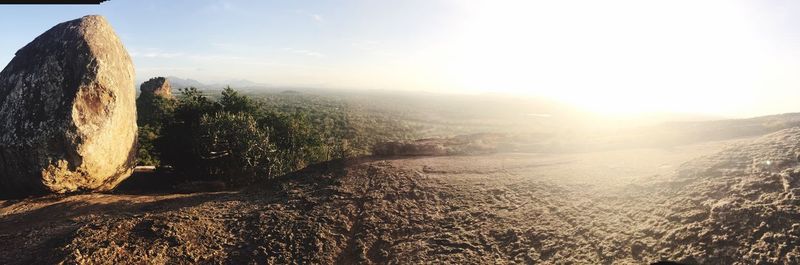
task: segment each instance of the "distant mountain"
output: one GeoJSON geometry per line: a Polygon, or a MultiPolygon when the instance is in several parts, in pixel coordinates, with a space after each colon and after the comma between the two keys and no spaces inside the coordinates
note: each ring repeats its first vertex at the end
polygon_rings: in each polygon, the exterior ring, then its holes
{"type": "Polygon", "coordinates": [[[220,86],[243,87],[267,87],[267,85],[265,84],[257,83],[249,80],[243,79],[229,79],[231,80],[226,80],[220,83],[216,84],[220,86]]]}
{"type": "Polygon", "coordinates": [[[794,127],[800,127],[800,113],[787,113],[781,114],[741,119],[707,120],[701,121],[679,121],[665,122],[657,125],[623,129],[592,136],[586,136],[587,139],[591,138],[592,140],[580,143],[581,147],[575,147],[574,151],[583,148],[584,150],[613,149],[636,147],[669,147],[702,142],[734,139],[759,136],[794,127]]]}
{"type": "Polygon", "coordinates": [[[201,89],[213,90],[217,90],[225,87],[230,86],[234,88],[265,88],[269,85],[254,82],[249,80],[243,79],[233,79],[225,80],[221,82],[210,83],[204,83],[197,80],[188,78],[186,79],[174,76],[170,76],[166,78],[170,81],[171,86],[175,89],[190,87],[195,87],[201,89]]]}
{"type": "Polygon", "coordinates": [[[167,79],[169,80],[170,84],[173,89],[177,89],[190,87],[203,88],[208,88],[209,86],[196,80],[192,79],[183,79],[178,77],[172,76],[168,76],[167,79]]]}

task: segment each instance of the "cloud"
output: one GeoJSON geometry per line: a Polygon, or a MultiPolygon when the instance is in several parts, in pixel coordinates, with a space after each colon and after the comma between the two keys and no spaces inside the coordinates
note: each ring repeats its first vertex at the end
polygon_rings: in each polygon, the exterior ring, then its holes
{"type": "Polygon", "coordinates": [[[362,50],[373,50],[377,48],[381,43],[380,41],[374,40],[355,40],[351,42],[351,44],[354,48],[362,50]]]}
{"type": "Polygon", "coordinates": [[[222,53],[194,53],[174,52],[153,48],[147,48],[145,49],[130,49],[129,54],[134,58],[163,59],[189,60],[198,61],[251,61],[249,58],[222,53]]]}
{"type": "Polygon", "coordinates": [[[192,67],[137,67],[137,71],[140,72],[168,72],[183,71],[187,71],[198,70],[198,68],[192,67]]]}
{"type": "Polygon", "coordinates": [[[209,13],[213,13],[215,14],[224,11],[235,11],[240,12],[242,8],[239,8],[229,1],[227,0],[214,0],[206,5],[199,9],[199,12],[204,14],[209,13]]]}
{"type": "Polygon", "coordinates": [[[223,9],[228,10],[234,9],[233,8],[233,4],[227,1],[221,1],[221,3],[220,3],[223,9]]]}
{"type": "Polygon", "coordinates": [[[181,53],[165,52],[158,49],[146,49],[142,51],[141,50],[131,49],[129,53],[131,57],[138,58],[174,58],[183,56],[185,54],[181,53]]]}
{"type": "Polygon", "coordinates": [[[387,48],[387,44],[381,41],[377,40],[352,40],[350,44],[354,49],[374,55],[381,56],[394,57],[397,55],[391,49],[387,48]]]}
{"type": "Polygon", "coordinates": [[[185,56],[190,59],[196,60],[217,61],[236,61],[247,60],[247,58],[239,56],[234,56],[223,54],[192,54],[192,55],[185,56]]]}
{"type": "Polygon", "coordinates": [[[321,15],[316,13],[313,13],[302,10],[295,10],[295,13],[305,16],[306,16],[311,19],[317,23],[323,23],[325,22],[325,18],[321,15]]]}
{"type": "Polygon", "coordinates": [[[297,54],[314,57],[324,57],[324,55],[320,53],[313,51],[302,49],[288,48],[284,48],[284,52],[285,51],[292,53],[297,54]]]}

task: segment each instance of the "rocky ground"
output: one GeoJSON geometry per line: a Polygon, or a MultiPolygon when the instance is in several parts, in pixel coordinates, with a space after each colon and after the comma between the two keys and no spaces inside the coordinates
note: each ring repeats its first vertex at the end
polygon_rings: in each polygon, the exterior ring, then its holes
{"type": "Polygon", "coordinates": [[[129,192],[44,197],[0,202],[0,264],[67,263],[256,263],[395,264],[450,263],[504,264],[509,263],[570,263],[639,264],[664,260],[708,264],[800,263],[800,212],[798,208],[800,129],[790,129],[755,139],[709,143],[665,149],[645,149],[569,154],[507,154],[404,158],[373,158],[350,161],[342,171],[334,165],[321,165],[240,191],[175,194],[144,194],[129,192]]]}

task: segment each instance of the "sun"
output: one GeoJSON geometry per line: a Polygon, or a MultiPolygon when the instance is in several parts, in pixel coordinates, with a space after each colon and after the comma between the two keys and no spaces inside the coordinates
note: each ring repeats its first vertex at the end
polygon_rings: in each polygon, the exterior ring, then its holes
{"type": "Polygon", "coordinates": [[[684,3],[641,1],[478,1],[464,7],[464,21],[450,40],[446,56],[442,62],[446,77],[457,87],[469,91],[507,92],[548,97],[567,102],[592,111],[606,113],[676,112],[722,112],[734,110],[753,96],[754,89],[762,79],[769,55],[755,30],[746,6],[716,2],[692,3],[695,9],[687,10],[684,3]],[[709,19],[709,12],[714,13],[714,19],[709,19]]]}

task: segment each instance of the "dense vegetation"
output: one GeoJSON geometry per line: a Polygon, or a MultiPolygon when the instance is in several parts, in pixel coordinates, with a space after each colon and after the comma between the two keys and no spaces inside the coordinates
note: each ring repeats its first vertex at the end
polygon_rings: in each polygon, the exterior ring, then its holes
{"type": "Polygon", "coordinates": [[[158,166],[160,162],[158,158],[158,152],[155,148],[154,143],[159,136],[163,123],[171,120],[171,116],[174,111],[175,104],[174,99],[157,96],[153,94],[146,93],[140,95],[136,102],[137,108],[137,121],[139,129],[138,138],[139,147],[137,156],[139,165],[151,165],[158,166]]]}
{"type": "Polygon", "coordinates": [[[414,138],[413,129],[390,120],[368,119],[344,103],[311,96],[292,95],[279,98],[264,97],[255,99],[228,87],[216,95],[207,95],[195,88],[181,89],[176,99],[165,98],[143,94],[137,102],[139,110],[139,164],[170,168],[180,175],[189,179],[210,180],[221,180],[240,185],[274,177],[316,163],[352,156],[367,154],[373,144],[379,141],[414,138]]]}

